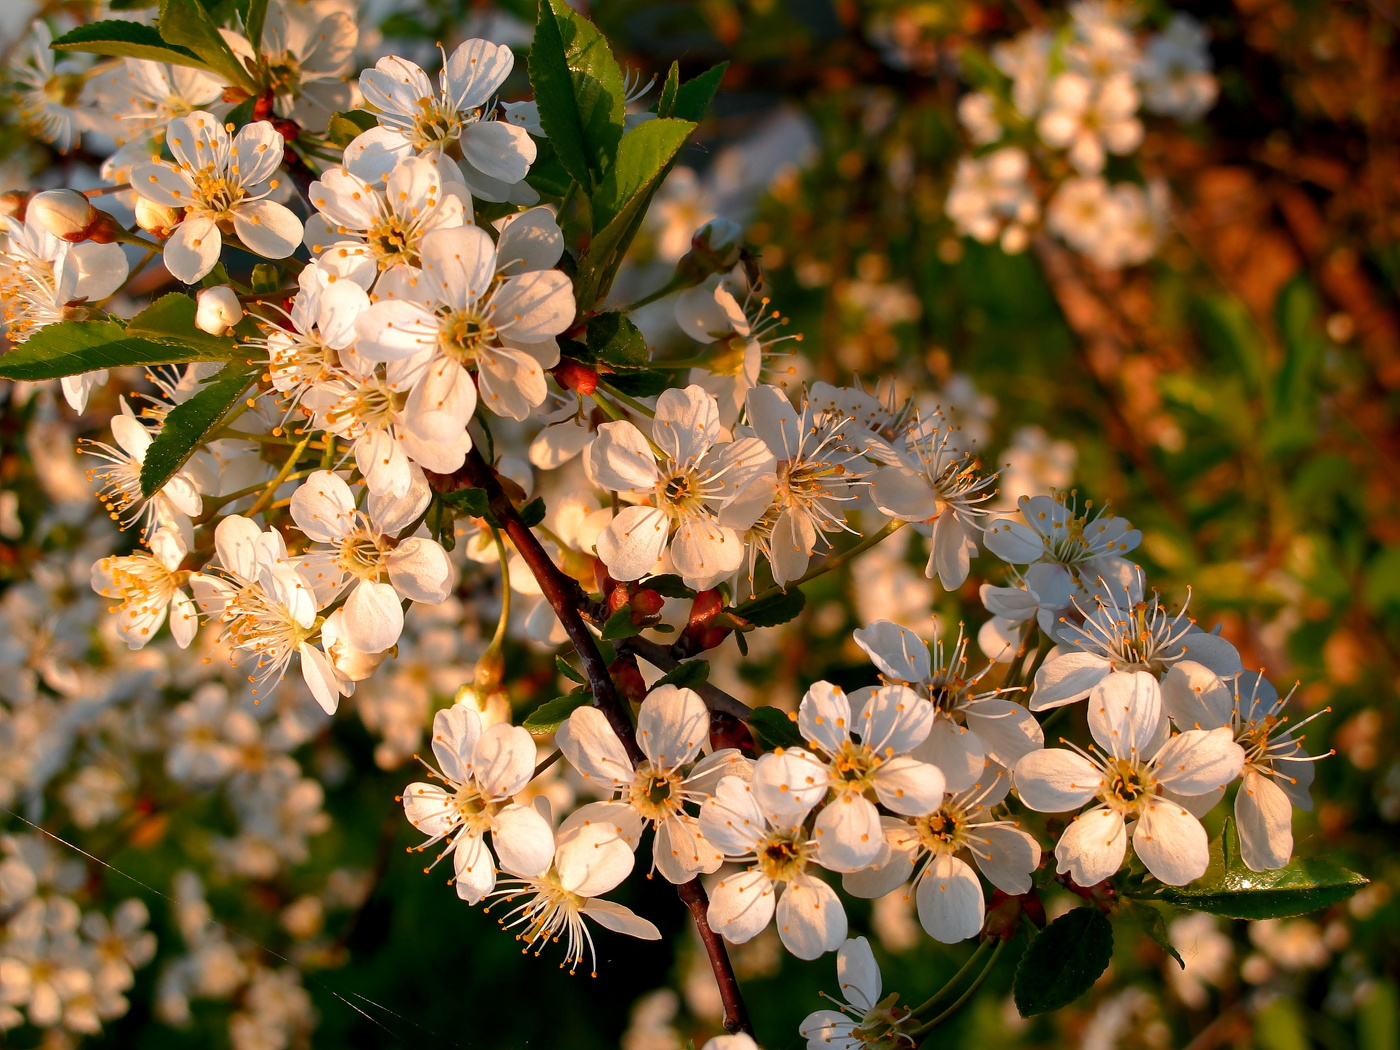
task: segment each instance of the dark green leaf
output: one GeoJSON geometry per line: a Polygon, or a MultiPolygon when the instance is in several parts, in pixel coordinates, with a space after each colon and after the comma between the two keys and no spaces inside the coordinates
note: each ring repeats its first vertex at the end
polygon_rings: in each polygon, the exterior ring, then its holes
{"type": "Polygon", "coordinates": [[[580,684],[587,684],[587,680],[583,674],[568,663],[560,656],[556,656],[556,665],[559,671],[567,678],[580,684]]]}
{"type": "Polygon", "coordinates": [[[1148,904],[1133,900],[1127,900],[1128,911],[1141,925],[1145,934],[1155,943],[1165,951],[1184,969],[1184,960],[1176,948],[1170,942],[1166,922],[1161,912],[1148,904]]]}
{"type": "Polygon", "coordinates": [[[362,133],[377,125],[377,121],[371,113],[361,110],[334,113],[328,122],[327,139],[334,145],[343,149],[362,133]]]}
{"type": "Polygon", "coordinates": [[[260,368],[241,362],[230,362],[193,396],[170,410],[160,431],[150,445],[143,461],[140,478],[143,496],[148,498],[160,489],[210,436],[254,380],[260,368]]]}
{"type": "Polygon", "coordinates": [[[527,175],[527,183],[543,196],[555,198],[564,198],[573,180],[550,145],[546,143],[539,146],[539,154],[527,175]]]}
{"type": "Polygon", "coordinates": [[[727,69],[728,62],[723,62],[681,85],[678,90],[672,113],[666,115],[698,123],[705,117],[727,69]]]}
{"type": "Polygon", "coordinates": [[[644,629],[635,624],[632,619],[632,611],[630,605],[626,605],[611,615],[605,622],[601,630],[601,635],[603,639],[615,640],[629,637],[639,634],[644,629]]]}
{"type": "Polygon", "coordinates": [[[260,263],[253,267],[250,277],[250,287],[254,294],[269,295],[279,289],[281,285],[280,272],[275,265],[268,263],[260,263]]]}
{"type": "Polygon", "coordinates": [[[665,597],[681,599],[696,597],[696,591],[686,586],[679,575],[672,574],[664,574],[645,579],[638,586],[653,590],[665,597]]]}
{"type": "Polygon", "coordinates": [[[120,20],[100,20],[80,26],[57,38],[51,45],[56,50],[87,53],[115,57],[127,57],[188,66],[201,69],[209,68],[195,53],[185,48],[167,43],[154,27],[136,22],[120,20]]]}
{"type": "Polygon", "coordinates": [[[1107,967],[1112,956],[1113,936],[1111,923],[1096,907],[1088,906],[1074,909],[1052,922],[1032,940],[1022,958],[1015,975],[1013,989],[1016,1006],[1022,1018],[1053,1011],[1072,1003],[1091,987],[1107,967]]]}
{"type": "Polygon", "coordinates": [[[598,315],[589,324],[586,336],[586,344],[595,361],[603,362],[615,368],[642,369],[650,362],[650,352],[645,339],[633,322],[620,312],[610,311],[598,315]]]}
{"type": "Polygon", "coordinates": [[[795,723],[783,712],[771,707],[758,707],[750,713],[748,723],[757,735],[760,745],[768,750],[791,747],[800,747],[805,744],[795,723]]]}
{"type": "Polygon", "coordinates": [[[547,701],[528,716],[521,725],[533,735],[543,735],[555,732],[574,710],[592,704],[592,695],[586,691],[580,691],[547,701]]]}
{"type": "Polygon", "coordinates": [[[625,110],[625,92],[622,73],[603,35],[586,19],[561,0],[540,0],[539,15],[528,66],[542,125],[566,172],[587,191],[595,188],[613,162],[622,135],[625,110]]]}
{"type": "Polygon", "coordinates": [[[158,27],[160,36],[166,43],[184,48],[198,56],[208,67],[230,82],[241,86],[250,91],[256,90],[256,85],[246,69],[219,32],[219,26],[206,8],[196,0],[160,0],[158,27]]]}
{"type": "Polygon", "coordinates": [[[1233,821],[1227,818],[1221,837],[1212,843],[1210,864],[1201,878],[1183,887],[1159,886],[1150,897],[1182,907],[1238,919],[1286,918],[1306,914],[1345,900],[1370,883],[1367,878],[1322,858],[1296,858],[1284,868],[1261,872],[1251,871],[1240,858],[1233,821]]]}
{"type": "Polygon", "coordinates": [[[62,322],[42,329],[0,358],[0,378],[34,381],[55,378],[128,365],[151,365],[227,359],[228,353],[215,353],[204,347],[181,345],[128,336],[126,328],[113,321],[62,322]]]}
{"type": "Polygon", "coordinates": [[[537,497],[520,508],[519,515],[522,522],[525,526],[531,528],[543,522],[546,510],[545,501],[541,498],[537,497]]]}
{"type": "Polygon", "coordinates": [[[674,385],[674,375],[652,370],[631,370],[622,372],[607,374],[605,385],[629,396],[640,398],[655,396],[674,385]]]}
{"type": "Polygon", "coordinates": [[[680,82],[679,62],[673,62],[669,70],[658,99],[656,111],[658,117],[664,118],[676,116],[674,109],[680,82]]]}
{"type": "Polygon", "coordinates": [[[664,675],[652,685],[653,689],[663,685],[673,685],[679,688],[693,688],[708,681],[710,670],[709,662],[702,660],[691,660],[682,663],[664,675]]]}
{"type": "Polygon", "coordinates": [[[158,0],[111,0],[108,4],[109,9],[114,11],[137,10],[155,6],[158,0]]]}
{"type": "Polygon", "coordinates": [[[799,587],[785,592],[780,591],[768,596],[750,600],[734,608],[733,612],[757,627],[772,627],[788,622],[797,616],[805,606],[806,597],[799,587]]]}
{"type": "Polygon", "coordinates": [[[127,323],[125,330],[127,335],[163,342],[198,348],[206,352],[210,359],[231,359],[238,355],[236,340],[226,336],[214,336],[199,329],[195,323],[197,306],[193,297],[179,293],[168,293],[139,313],[127,323]]]}

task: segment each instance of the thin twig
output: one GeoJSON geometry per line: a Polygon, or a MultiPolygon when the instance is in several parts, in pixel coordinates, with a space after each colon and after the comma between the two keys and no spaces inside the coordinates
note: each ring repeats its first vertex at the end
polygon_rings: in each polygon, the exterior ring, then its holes
{"type": "MultiPolygon", "coordinates": [[[[630,651],[663,671],[670,672],[683,662],[674,653],[671,647],[639,636],[633,636],[619,642],[617,648],[619,652],[630,651]]],[[[690,687],[702,698],[710,710],[722,712],[747,723],[752,712],[750,707],[707,681],[690,687]]]]}

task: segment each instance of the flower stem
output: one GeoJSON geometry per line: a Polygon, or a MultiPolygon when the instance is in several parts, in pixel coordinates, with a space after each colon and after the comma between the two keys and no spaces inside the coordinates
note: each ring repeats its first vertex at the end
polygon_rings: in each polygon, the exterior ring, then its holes
{"type": "Polygon", "coordinates": [[[926,1034],[963,1008],[990,975],[1005,945],[1005,941],[998,940],[983,970],[966,990],[949,1007],[925,1024],[913,1030],[909,1035],[916,1036],[926,1034]]]}
{"type": "Polygon", "coordinates": [[[494,527],[490,528],[493,541],[496,547],[502,576],[502,592],[500,617],[487,651],[500,651],[504,638],[511,611],[512,594],[511,590],[508,553],[500,530],[494,527]]]}
{"type": "Polygon", "coordinates": [[[956,988],[962,981],[987,954],[991,949],[991,941],[982,941],[954,976],[937,992],[922,1004],[911,1011],[911,1016],[919,1016],[940,1005],[952,996],[956,988]]]}
{"type": "Polygon", "coordinates": [[[609,383],[600,380],[599,386],[612,397],[646,418],[655,418],[655,411],[643,404],[635,398],[617,389],[609,383]]]}
{"type": "Polygon", "coordinates": [[[276,477],[265,488],[263,493],[245,515],[250,519],[268,507],[276,492],[289,477],[312,440],[313,433],[309,428],[306,436],[293,450],[276,477]]]}

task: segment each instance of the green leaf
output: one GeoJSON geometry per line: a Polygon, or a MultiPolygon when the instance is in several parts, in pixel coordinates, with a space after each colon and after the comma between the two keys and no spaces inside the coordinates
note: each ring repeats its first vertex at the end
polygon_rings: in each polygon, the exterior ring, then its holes
{"type": "Polygon", "coordinates": [[[1052,922],[1032,940],[1021,960],[1014,978],[1013,991],[1016,1006],[1022,1018],[1053,1011],[1071,1003],[1087,991],[1107,968],[1112,955],[1113,937],[1111,922],[1095,907],[1087,906],[1074,909],[1052,922]]]}
{"type": "Polygon", "coordinates": [[[592,704],[592,694],[586,691],[578,691],[565,696],[559,697],[545,702],[527,717],[522,724],[527,731],[535,735],[543,735],[555,732],[574,710],[592,704]]]}
{"type": "Polygon", "coordinates": [[[57,38],[51,45],[52,49],[117,57],[127,57],[181,65],[202,69],[210,68],[194,53],[187,48],[167,43],[154,27],[136,22],[121,20],[100,20],[80,26],[57,38]]]}
{"type": "Polygon", "coordinates": [[[1134,900],[1127,900],[1128,911],[1141,925],[1145,934],[1175,960],[1181,968],[1185,969],[1184,960],[1178,951],[1170,942],[1166,922],[1161,912],[1150,905],[1134,900]]]}
{"type": "Polygon", "coordinates": [[[542,498],[537,497],[520,508],[519,515],[523,524],[527,527],[532,528],[543,521],[546,511],[546,505],[542,498]]]}
{"type": "Polygon", "coordinates": [[[625,95],[622,73],[603,35],[585,18],[570,8],[563,0],[540,0],[538,21],[528,65],[542,126],[566,172],[588,192],[596,188],[613,162],[623,130],[625,95]]]}
{"type": "Polygon", "coordinates": [[[237,343],[232,337],[211,335],[199,329],[195,323],[197,306],[193,297],[179,293],[169,293],[139,313],[126,324],[127,335],[202,349],[212,359],[231,359],[237,356],[237,343]]]}
{"type": "Polygon", "coordinates": [[[207,348],[131,337],[123,326],[111,320],[62,322],[45,327],[0,358],[0,378],[31,381],[55,378],[122,366],[167,364],[227,359],[230,355],[225,352],[216,353],[207,348]]]}
{"type": "Polygon", "coordinates": [[[728,66],[728,62],[723,62],[681,85],[678,90],[672,113],[664,114],[699,123],[706,116],[728,66]]]}
{"type": "Polygon", "coordinates": [[[219,27],[207,9],[197,0],[160,0],[158,25],[160,37],[167,43],[194,53],[211,69],[230,82],[251,91],[258,87],[246,69],[219,32],[219,27]]]}
{"type": "Polygon", "coordinates": [[[378,122],[374,115],[364,110],[353,110],[333,114],[328,122],[327,139],[334,145],[342,149],[362,133],[376,126],[378,122]]]}
{"type": "Polygon", "coordinates": [[[616,272],[639,228],[652,199],[696,125],[692,122],[667,118],[647,121],[631,129],[622,139],[615,164],[598,187],[592,201],[594,235],[580,264],[575,287],[576,298],[583,310],[591,310],[606,297],[616,272]]]}
{"type": "MultiPolygon", "coordinates": [[[[1322,858],[1297,858],[1283,868],[1261,872],[1251,871],[1240,858],[1233,820],[1227,818],[1221,836],[1212,843],[1210,864],[1201,878],[1183,887],[1157,886],[1151,898],[1194,910],[1240,919],[1286,918],[1306,914],[1345,900],[1370,883],[1367,878],[1322,858]]],[[[1148,893],[1134,892],[1134,896],[1147,897],[1148,893]]]]}
{"type": "Polygon", "coordinates": [[[741,617],[756,627],[772,627],[788,622],[797,616],[805,606],[806,596],[798,587],[786,592],[779,591],[772,595],[751,600],[733,608],[734,614],[741,617]]]}
{"type": "Polygon", "coordinates": [[[664,675],[652,685],[652,689],[665,685],[673,685],[679,688],[693,688],[708,681],[710,670],[709,662],[702,660],[691,660],[682,663],[664,675]]]}
{"type": "Polygon", "coordinates": [[[255,50],[261,50],[261,38],[268,8],[268,0],[238,0],[238,5],[246,32],[247,39],[253,43],[255,50]]]}
{"type": "Polygon", "coordinates": [[[601,635],[603,639],[615,640],[629,637],[639,634],[644,628],[637,626],[632,619],[632,608],[627,604],[608,617],[601,630],[601,635]]]}
{"type": "Polygon", "coordinates": [[[527,184],[543,196],[562,199],[567,193],[572,181],[568,171],[564,167],[550,144],[537,142],[539,152],[526,177],[527,184]]]}
{"type": "Polygon", "coordinates": [[[795,723],[783,712],[771,707],[758,707],[750,713],[748,723],[754,730],[761,746],[767,750],[792,747],[801,747],[805,744],[795,723]]]}
{"type": "Polygon", "coordinates": [[[616,368],[643,369],[649,363],[650,353],[645,338],[633,322],[620,312],[610,311],[598,315],[589,324],[586,336],[586,345],[596,361],[603,362],[616,368]]]}
{"type": "Polygon", "coordinates": [[[489,514],[489,496],[484,488],[467,488],[439,494],[441,501],[460,515],[483,518],[489,514]]]}
{"type": "Polygon", "coordinates": [[[605,381],[606,386],[633,397],[641,398],[655,396],[674,385],[674,375],[654,370],[630,370],[622,372],[608,374],[605,381]]]}
{"type": "Polygon", "coordinates": [[[674,107],[680,83],[679,62],[674,61],[670,67],[658,99],[656,111],[658,117],[665,118],[675,116],[674,107]]]}
{"type": "Polygon", "coordinates": [[[696,591],[686,586],[679,575],[673,574],[664,574],[644,579],[638,586],[653,590],[665,597],[681,599],[692,598],[696,597],[696,591]]]}
{"type": "Polygon", "coordinates": [[[556,665],[559,671],[567,678],[580,684],[587,684],[587,680],[581,672],[574,668],[561,657],[556,655],[556,665]]]}
{"type": "Polygon", "coordinates": [[[231,361],[193,396],[170,410],[160,431],[150,445],[143,461],[140,478],[143,496],[148,498],[161,489],[218,427],[227,414],[239,401],[260,370],[258,366],[231,361]]]}
{"type": "Polygon", "coordinates": [[[646,206],[638,199],[644,195],[649,202],[649,190],[653,189],[696,127],[695,122],[671,118],[660,118],[638,124],[624,135],[618,147],[616,162],[598,187],[592,202],[595,232],[603,230],[624,214],[646,206]]]}

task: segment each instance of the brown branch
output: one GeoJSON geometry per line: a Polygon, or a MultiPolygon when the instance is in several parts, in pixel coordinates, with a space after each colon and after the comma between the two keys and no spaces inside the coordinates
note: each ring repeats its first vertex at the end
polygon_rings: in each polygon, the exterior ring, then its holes
{"type": "MultiPolygon", "coordinates": [[[[439,488],[447,488],[458,478],[486,492],[490,510],[528,566],[575,647],[592,690],[594,706],[601,710],[636,766],[646,760],[636,741],[629,714],[580,610],[588,601],[579,584],[560,570],[520,516],[493,469],[474,447],[468,454],[462,468],[452,477],[438,480],[439,488]]],[[[677,886],[677,893],[692,915],[718,985],[724,1009],[724,1025],[727,1031],[753,1033],[734,970],[722,938],[711,929],[707,920],[708,900],[698,878],[677,886]]]]}
{"type": "MultiPolygon", "coordinates": [[[[618,642],[618,652],[629,651],[667,673],[683,663],[674,653],[672,647],[636,636],[618,642]]],[[[690,687],[704,700],[710,711],[719,711],[747,723],[751,712],[750,707],[731,695],[708,682],[690,687]]]]}

